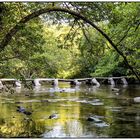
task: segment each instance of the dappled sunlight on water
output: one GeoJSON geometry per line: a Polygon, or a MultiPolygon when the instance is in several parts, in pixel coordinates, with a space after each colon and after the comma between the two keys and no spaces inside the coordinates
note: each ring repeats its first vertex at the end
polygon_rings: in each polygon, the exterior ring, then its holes
{"type": "Polygon", "coordinates": [[[102,86],[98,87],[90,86],[85,86],[83,85],[77,88],[73,87],[72,88],[68,85],[59,85],[59,91],[50,86],[36,87],[32,90],[21,88],[15,88],[15,93],[0,93],[0,137],[33,137],[56,138],[80,138],[119,137],[140,137],[140,103],[134,103],[133,100],[134,97],[140,97],[140,89],[139,85],[132,85],[124,87],[122,86],[116,86],[121,90],[118,92],[114,92],[111,90],[111,86],[102,86]],[[26,111],[31,113],[30,115],[21,111],[17,111],[17,106],[23,107],[26,111]],[[87,120],[90,116],[95,121],[89,121],[87,120]],[[51,115],[56,117],[50,117],[51,115]]]}

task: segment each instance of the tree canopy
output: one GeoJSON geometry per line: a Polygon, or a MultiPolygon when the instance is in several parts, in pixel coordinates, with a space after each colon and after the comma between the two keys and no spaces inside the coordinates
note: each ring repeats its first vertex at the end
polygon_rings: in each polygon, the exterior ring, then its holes
{"type": "Polygon", "coordinates": [[[54,77],[69,78],[80,77],[103,76],[121,76],[123,75],[134,76],[140,81],[140,49],[139,45],[140,31],[139,27],[140,23],[140,4],[135,2],[107,2],[109,3],[101,2],[48,2],[44,3],[28,2],[1,2],[0,5],[1,16],[0,29],[0,52],[1,56],[0,65],[0,76],[3,77],[25,78],[32,77],[54,77]]]}

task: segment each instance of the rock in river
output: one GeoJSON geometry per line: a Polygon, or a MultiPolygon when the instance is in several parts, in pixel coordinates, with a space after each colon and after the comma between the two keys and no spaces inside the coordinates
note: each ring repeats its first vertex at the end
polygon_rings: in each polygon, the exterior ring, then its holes
{"type": "Polygon", "coordinates": [[[118,92],[120,90],[117,88],[112,88],[112,91],[114,91],[118,92]]]}
{"type": "MultiPolygon", "coordinates": [[[[93,116],[95,117],[91,116],[87,118],[87,122],[88,121],[94,122],[94,125],[97,127],[106,127],[110,125],[108,124],[102,120],[101,121],[98,117],[97,119],[97,116],[93,116]]],[[[101,117],[100,115],[99,117],[101,117]]]]}
{"type": "Polygon", "coordinates": [[[92,121],[96,123],[101,123],[103,121],[95,117],[91,117],[91,116],[87,118],[88,121],[92,121]]]}
{"type": "Polygon", "coordinates": [[[58,114],[53,114],[49,116],[48,119],[57,119],[58,118],[58,114]]]}
{"type": "Polygon", "coordinates": [[[25,108],[20,106],[17,106],[17,111],[23,113],[25,110],[25,108]]]}
{"type": "Polygon", "coordinates": [[[135,97],[134,100],[135,103],[140,103],[140,97],[135,97]]]}
{"type": "Polygon", "coordinates": [[[32,113],[28,111],[25,111],[27,110],[23,107],[19,106],[17,106],[17,111],[22,113],[26,115],[31,115],[32,113]]]}
{"type": "Polygon", "coordinates": [[[105,104],[99,100],[101,99],[95,99],[91,101],[88,101],[88,103],[95,106],[100,106],[105,104]]]}
{"type": "Polygon", "coordinates": [[[95,123],[96,126],[101,128],[104,127],[108,127],[110,125],[104,122],[101,123],[95,123]]]}
{"type": "Polygon", "coordinates": [[[32,113],[28,111],[27,111],[22,112],[26,115],[31,115],[32,113]]]}

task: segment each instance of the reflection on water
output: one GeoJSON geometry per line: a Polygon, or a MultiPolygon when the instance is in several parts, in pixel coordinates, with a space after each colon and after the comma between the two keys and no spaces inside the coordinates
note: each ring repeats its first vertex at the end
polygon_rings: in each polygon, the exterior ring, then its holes
{"type": "Polygon", "coordinates": [[[111,90],[112,86],[102,86],[98,87],[92,86],[88,87],[88,86],[71,87],[68,85],[60,85],[60,87],[54,88],[51,86],[42,86],[36,87],[32,90],[21,88],[15,88],[15,93],[0,93],[0,137],[30,137],[59,138],[96,138],[103,137],[101,138],[110,137],[140,137],[140,103],[135,103],[133,99],[135,97],[140,97],[140,87],[135,85],[125,86],[118,86],[120,92],[114,92],[111,90]],[[31,114],[27,114],[22,111],[21,112],[17,111],[17,106],[24,108],[27,112],[31,112],[31,114]],[[58,114],[58,117],[53,118],[49,120],[49,116],[54,114],[58,114]],[[90,115],[93,120],[88,119],[90,115]]]}

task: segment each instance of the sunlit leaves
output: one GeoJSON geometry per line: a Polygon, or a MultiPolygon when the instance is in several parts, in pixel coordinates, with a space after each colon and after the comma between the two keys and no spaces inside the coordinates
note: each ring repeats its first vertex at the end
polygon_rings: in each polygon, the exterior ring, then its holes
{"type": "MultiPolygon", "coordinates": [[[[123,64],[122,58],[118,57],[116,53],[114,53],[107,41],[96,31],[77,18],[67,13],[57,12],[50,12],[35,18],[29,22],[24,26],[22,25],[18,26],[19,30],[16,35],[12,36],[12,39],[3,52],[1,52],[0,71],[1,77],[20,77],[20,75],[27,77],[65,77],[63,78],[72,77],[87,77],[97,75],[101,76],[118,75],[127,75],[126,68],[123,64]],[[81,24],[81,27],[78,25],[81,24]]],[[[2,10],[0,26],[1,31],[0,34],[0,42],[5,37],[6,33],[20,21],[24,17],[30,13],[43,8],[57,6],[73,10],[87,17],[106,33],[117,46],[127,59],[132,67],[140,74],[140,46],[139,48],[140,40],[139,16],[140,10],[140,3],[120,2],[112,2],[108,3],[94,2],[58,2],[36,3],[34,2],[30,3],[26,2],[18,3],[11,3],[5,2],[0,4],[2,10]]]]}
{"type": "Polygon", "coordinates": [[[126,74],[126,70],[122,67],[124,66],[120,66],[122,65],[122,61],[120,57],[119,59],[119,56],[114,52],[110,51],[108,52],[107,52],[105,56],[101,58],[99,62],[96,66],[96,68],[95,72],[90,75],[93,76],[119,76],[125,74],[126,74]]]}

